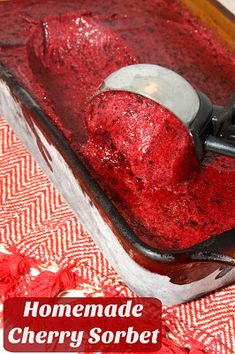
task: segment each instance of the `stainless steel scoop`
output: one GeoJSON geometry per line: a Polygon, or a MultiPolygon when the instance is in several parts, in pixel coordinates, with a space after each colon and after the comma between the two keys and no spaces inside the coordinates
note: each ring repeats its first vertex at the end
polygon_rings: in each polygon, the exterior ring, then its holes
{"type": "Polygon", "coordinates": [[[209,150],[235,157],[235,128],[234,124],[235,106],[234,102],[230,103],[227,107],[222,107],[213,105],[207,96],[200,92],[195,90],[184,78],[173,71],[161,66],[149,64],[136,64],[124,67],[114,72],[105,79],[98,93],[109,91],[126,91],[138,94],[153,100],[165,107],[175,115],[186,127],[194,140],[196,152],[199,158],[202,158],[204,150],[209,150]]]}

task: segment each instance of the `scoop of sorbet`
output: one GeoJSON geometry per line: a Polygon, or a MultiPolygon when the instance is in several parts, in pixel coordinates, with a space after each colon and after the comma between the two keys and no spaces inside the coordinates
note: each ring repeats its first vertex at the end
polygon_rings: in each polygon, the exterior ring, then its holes
{"type": "Polygon", "coordinates": [[[195,172],[199,164],[195,154],[194,144],[188,131],[175,115],[162,106],[151,100],[133,93],[115,91],[103,93],[95,97],[90,104],[86,112],[85,119],[89,139],[83,147],[83,153],[96,172],[107,182],[120,187],[120,179],[124,188],[131,189],[145,188],[152,189],[173,184],[188,178],[195,172]]]}

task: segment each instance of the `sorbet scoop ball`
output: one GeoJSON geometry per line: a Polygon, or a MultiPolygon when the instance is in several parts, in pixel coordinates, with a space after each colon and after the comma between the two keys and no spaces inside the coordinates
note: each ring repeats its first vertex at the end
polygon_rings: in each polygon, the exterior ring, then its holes
{"type": "Polygon", "coordinates": [[[114,72],[105,79],[97,94],[107,91],[125,91],[135,93],[141,95],[150,99],[165,107],[177,117],[185,126],[188,130],[194,142],[197,157],[201,160],[205,150],[209,150],[213,152],[235,157],[235,101],[233,100],[225,107],[213,105],[207,96],[203,93],[193,88],[190,83],[177,73],[167,68],[158,65],[146,64],[133,64],[122,68],[114,72]]]}

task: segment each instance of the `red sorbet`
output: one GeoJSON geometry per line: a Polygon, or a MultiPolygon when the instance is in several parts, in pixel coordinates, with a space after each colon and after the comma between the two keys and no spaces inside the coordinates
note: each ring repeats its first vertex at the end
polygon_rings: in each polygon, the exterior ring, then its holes
{"type": "Polygon", "coordinates": [[[199,170],[192,140],[183,124],[168,110],[152,101],[132,93],[120,92],[107,92],[96,97],[91,103],[85,115],[86,122],[89,139],[83,146],[81,152],[85,157],[90,169],[96,172],[99,182],[113,200],[135,231],[143,240],[156,247],[168,249],[179,249],[202,241],[206,234],[218,235],[225,220],[227,225],[234,226],[234,194],[235,160],[219,156],[210,159],[208,154],[199,170]],[[231,219],[231,209],[233,213],[231,219]]]}
{"type": "Polygon", "coordinates": [[[61,125],[62,129],[68,128],[68,133],[76,143],[84,141],[85,137],[85,130],[83,124],[83,119],[81,115],[88,101],[99,87],[104,77],[123,66],[135,63],[135,59],[130,50],[125,45],[121,39],[113,32],[89,16],[81,16],[77,15],[62,16],[57,18],[47,18],[35,28],[28,42],[28,58],[33,72],[42,84],[47,93],[56,114],[63,122],[61,125]],[[62,119],[67,116],[67,121],[62,119]],[[73,127],[73,132],[69,131],[73,127]]]}
{"type": "Polygon", "coordinates": [[[147,1],[141,0],[81,1],[69,0],[65,2],[50,0],[44,4],[36,0],[0,4],[0,59],[30,92],[48,116],[61,131],[77,154],[82,157],[91,172],[139,237],[152,246],[169,250],[186,248],[235,227],[235,159],[208,153],[199,167],[195,157],[194,148],[187,131],[174,115],[152,101],[133,94],[120,92],[102,94],[91,101],[93,95],[107,75],[125,65],[141,62],[163,65],[176,71],[209,96],[214,103],[224,104],[235,87],[235,59],[216,38],[213,32],[202,25],[175,0],[163,0],[147,1]]]}
{"type": "MultiPolygon", "coordinates": [[[[167,109],[151,100],[132,93],[120,92],[105,92],[94,99],[86,112],[85,117],[89,140],[82,148],[82,153],[91,166],[102,178],[106,186],[110,185],[115,195],[119,195],[119,199],[129,201],[130,197],[127,192],[131,191],[135,193],[139,190],[155,191],[160,187],[167,186],[190,177],[199,164],[195,155],[195,151],[191,136],[181,122],[171,113],[167,109]]],[[[136,204],[132,197],[132,202],[136,204]]]]}

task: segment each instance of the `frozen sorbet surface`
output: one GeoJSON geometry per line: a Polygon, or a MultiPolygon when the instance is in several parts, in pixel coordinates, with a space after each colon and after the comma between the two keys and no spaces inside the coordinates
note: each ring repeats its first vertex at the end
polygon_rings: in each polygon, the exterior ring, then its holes
{"type": "Polygon", "coordinates": [[[165,108],[146,98],[128,92],[106,92],[96,97],[91,103],[85,114],[87,128],[88,140],[83,146],[81,152],[90,168],[96,173],[100,183],[119,207],[125,217],[143,239],[154,246],[169,248],[182,248],[194,241],[200,242],[205,232],[216,235],[221,227],[221,207],[223,211],[223,219],[230,223],[231,207],[234,202],[234,183],[235,169],[233,159],[217,156],[207,155],[200,167],[195,154],[194,146],[192,140],[183,124],[171,113],[165,108]]]}
{"type": "Polygon", "coordinates": [[[148,63],[162,65],[174,70],[187,79],[196,88],[206,93],[215,104],[225,104],[235,87],[235,58],[219,41],[213,32],[201,24],[176,0],[128,0],[124,1],[62,0],[49,0],[45,3],[35,0],[23,0],[0,3],[0,61],[7,66],[17,79],[31,94],[52,122],[60,131],[129,224],[141,239],[154,247],[171,250],[187,248],[235,227],[235,159],[207,153],[200,165],[195,155],[193,143],[186,129],[174,115],[165,108],[146,98],[126,92],[108,92],[94,96],[105,78],[114,71],[126,65],[137,63],[148,63]]]}

